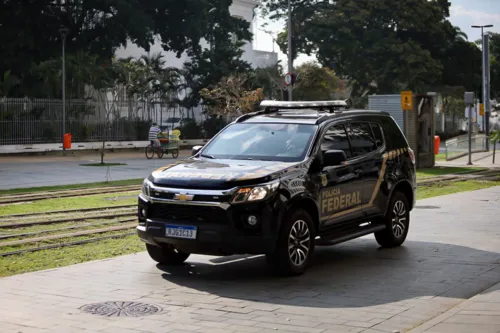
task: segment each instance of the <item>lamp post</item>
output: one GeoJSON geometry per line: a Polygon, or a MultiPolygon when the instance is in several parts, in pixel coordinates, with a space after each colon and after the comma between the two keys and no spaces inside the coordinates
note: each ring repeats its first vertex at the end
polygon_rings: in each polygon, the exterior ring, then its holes
{"type": "MultiPolygon", "coordinates": [[[[292,46],[292,15],[291,0],[288,0],[288,53],[288,73],[292,74],[293,72],[293,67],[292,46]]],[[[288,87],[288,100],[292,102],[292,94],[293,80],[292,82],[288,87]]]]}
{"type": "MultiPolygon", "coordinates": [[[[484,108],[483,123],[483,129],[485,134],[487,138],[489,134],[489,122],[490,108],[490,104],[489,97],[490,99],[489,82],[489,50],[487,38],[484,34],[484,28],[490,28],[494,25],[489,24],[487,25],[471,25],[472,28],[481,28],[482,54],[482,92],[484,108]]],[[[486,138],[486,148],[489,152],[489,142],[486,138]]]]}
{"type": "MultiPolygon", "coordinates": [[[[59,31],[61,35],[62,39],[62,130],[63,138],[66,131],[65,125],[66,107],[65,85],[66,78],[65,63],[65,43],[66,37],[68,33],[68,29],[66,28],[60,28],[59,31]]],[[[64,139],[63,142],[63,153],[65,150],[64,143],[64,139]]]]}

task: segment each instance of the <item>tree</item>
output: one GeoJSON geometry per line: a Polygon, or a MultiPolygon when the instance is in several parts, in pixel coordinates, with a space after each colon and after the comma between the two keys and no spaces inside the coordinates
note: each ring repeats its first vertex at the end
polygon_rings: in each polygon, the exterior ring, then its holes
{"type": "Polygon", "coordinates": [[[254,90],[258,88],[262,88],[264,95],[266,99],[278,100],[282,100],[282,93],[285,87],[283,80],[283,71],[282,67],[279,62],[275,65],[270,66],[263,68],[257,68],[252,71],[248,74],[249,79],[248,82],[248,88],[254,90]]]}
{"type": "Polygon", "coordinates": [[[184,73],[187,84],[187,88],[191,91],[190,98],[186,103],[190,108],[198,105],[200,100],[199,91],[204,88],[209,88],[217,84],[223,77],[227,77],[236,73],[247,73],[251,68],[248,62],[241,59],[243,52],[242,48],[246,41],[250,41],[252,36],[248,28],[247,21],[235,20],[225,8],[231,4],[233,0],[205,0],[212,6],[211,10],[207,12],[208,29],[205,37],[209,47],[191,55],[191,59],[184,64],[184,73]]]}
{"type": "MultiPolygon", "coordinates": [[[[315,52],[321,64],[331,68],[343,79],[350,79],[354,96],[363,96],[370,93],[391,93],[405,89],[423,91],[430,85],[441,85],[450,84],[446,80],[459,80],[450,74],[461,64],[454,65],[447,60],[453,52],[464,49],[473,57],[477,57],[477,52],[463,40],[457,47],[459,33],[447,19],[449,15],[449,2],[445,0],[434,1],[418,0],[389,1],[353,0],[324,1],[320,0],[292,0],[292,21],[298,22],[293,29],[293,52],[309,54],[315,52]],[[447,76],[443,75],[446,69],[447,76]]],[[[271,17],[282,17],[286,12],[286,0],[264,0],[264,7],[271,17]]],[[[474,62],[463,64],[467,66],[466,74],[475,71],[474,62]]],[[[281,37],[281,49],[285,47],[285,39],[281,37]]]]}
{"type": "Polygon", "coordinates": [[[327,100],[332,99],[333,95],[338,88],[339,84],[339,79],[331,69],[321,66],[315,62],[306,62],[296,68],[297,76],[297,80],[293,91],[294,97],[298,100],[327,100]]]}
{"type": "Polygon", "coordinates": [[[500,33],[496,33],[488,32],[489,37],[490,63],[490,94],[492,99],[500,98],[500,33]]]}
{"type": "MultiPolygon", "coordinates": [[[[95,0],[70,0],[66,1],[0,1],[0,53],[0,74],[9,70],[21,80],[22,84],[11,93],[17,96],[32,95],[38,90],[32,87],[41,87],[40,76],[30,74],[30,69],[35,65],[61,56],[62,39],[59,28],[69,29],[66,39],[66,50],[68,54],[76,54],[82,52],[97,56],[97,65],[109,63],[117,48],[132,42],[148,51],[157,37],[165,51],[173,51],[179,56],[184,52],[191,56],[201,54],[200,40],[207,39],[213,32],[213,15],[208,14],[211,8],[217,8],[218,21],[227,33],[235,33],[239,36],[249,37],[248,24],[245,20],[230,15],[229,10],[232,0],[189,0],[175,1],[153,0],[146,1],[120,0],[99,1],[95,0]]],[[[223,38],[231,39],[227,34],[223,38]]]]}
{"type": "Polygon", "coordinates": [[[262,88],[258,88],[254,90],[247,90],[246,88],[248,77],[247,75],[238,74],[222,78],[216,86],[212,89],[205,88],[200,91],[200,94],[207,108],[207,113],[211,116],[234,116],[239,114],[243,114],[255,111],[264,97],[262,88]]]}

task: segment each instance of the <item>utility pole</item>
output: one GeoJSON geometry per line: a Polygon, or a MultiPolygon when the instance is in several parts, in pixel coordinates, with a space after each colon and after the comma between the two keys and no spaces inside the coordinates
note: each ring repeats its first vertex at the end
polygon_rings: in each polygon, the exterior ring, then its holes
{"type": "MultiPolygon", "coordinates": [[[[291,0],[288,0],[288,73],[292,74],[293,72],[293,66],[292,47],[292,15],[291,4],[291,0]]],[[[292,94],[293,80],[292,82],[288,87],[288,100],[292,102],[292,94]]]]}
{"type": "Polygon", "coordinates": [[[65,126],[66,116],[66,106],[65,85],[66,81],[65,60],[65,42],[68,31],[68,29],[64,28],[60,28],[59,31],[61,35],[62,39],[62,123],[63,145],[63,152],[65,151],[64,142],[64,137],[66,130],[65,126]]]}
{"type": "Polygon", "coordinates": [[[494,26],[490,24],[488,25],[473,25],[472,28],[481,28],[482,54],[482,93],[484,109],[483,122],[483,129],[487,138],[486,141],[486,148],[489,152],[489,142],[488,138],[489,134],[489,126],[490,108],[489,73],[489,43],[488,36],[484,34],[484,28],[490,28],[494,26]]]}
{"type": "Polygon", "coordinates": [[[471,157],[472,151],[472,107],[474,103],[474,93],[472,92],[465,92],[464,97],[464,102],[468,109],[468,157],[468,161],[467,165],[472,165],[471,157]]]}

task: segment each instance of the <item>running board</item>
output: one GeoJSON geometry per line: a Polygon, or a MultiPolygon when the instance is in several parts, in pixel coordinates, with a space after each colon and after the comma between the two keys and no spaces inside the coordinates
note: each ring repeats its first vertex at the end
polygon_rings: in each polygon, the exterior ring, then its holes
{"type": "Polygon", "coordinates": [[[335,233],[333,232],[318,239],[316,239],[315,245],[320,246],[326,246],[338,244],[346,241],[354,239],[383,230],[387,227],[384,225],[377,225],[364,229],[351,233],[342,233],[335,235],[335,233]]]}

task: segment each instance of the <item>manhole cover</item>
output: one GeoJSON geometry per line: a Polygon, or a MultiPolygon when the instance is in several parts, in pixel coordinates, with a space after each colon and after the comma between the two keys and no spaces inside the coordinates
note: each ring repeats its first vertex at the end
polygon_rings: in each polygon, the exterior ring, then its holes
{"type": "Polygon", "coordinates": [[[440,207],[438,206],[424,205],[426,206],[415,206],[416,209],[440,209],[440,207]]]}
{"type": "Polygon", "coordinates": [[[148,304],[133,302],[110,301],[110,302],[95,303],[83,306],[82,309],[85,312],[96,315],[111,317],[117,316],[128,317],[137,317],[156,314],[161,311],[161,308],[157,306],[148,304]]]}

